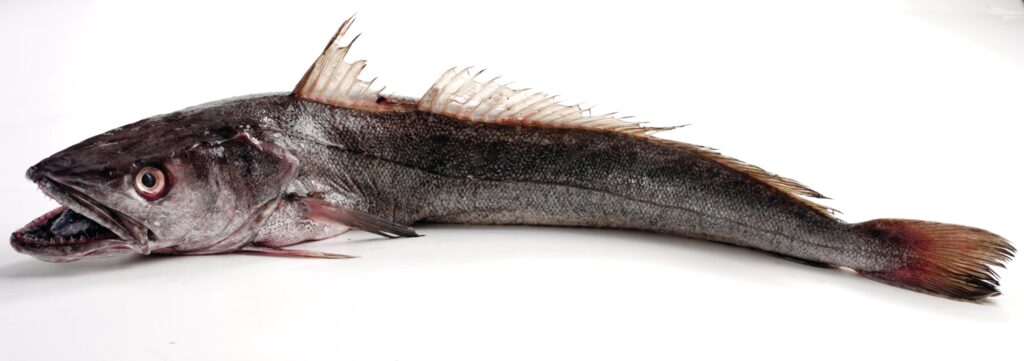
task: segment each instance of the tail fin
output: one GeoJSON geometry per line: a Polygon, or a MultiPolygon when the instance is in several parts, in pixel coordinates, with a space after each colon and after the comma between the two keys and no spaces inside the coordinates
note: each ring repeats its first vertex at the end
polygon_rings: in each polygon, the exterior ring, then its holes
{"type": "Polygon", "coordinates": [[[1005,239],[982,229],[926,221],[891,219],[879,219],[853,225],[855,231],[877,239],[881,239],[903,248],[907,257],[906,264],[894,269],[883,271],[857,271],[864,277],[899,287],[959,300],[979,301],[991,296],[999,295],[998,278],[991,266],[1005,267],[1003,263],[1011,259],[1016,249],[1005,239]]]}

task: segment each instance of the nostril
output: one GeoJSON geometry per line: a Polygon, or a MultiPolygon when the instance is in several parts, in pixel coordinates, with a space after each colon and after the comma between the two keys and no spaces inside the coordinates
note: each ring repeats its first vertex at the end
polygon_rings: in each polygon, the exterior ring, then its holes
{"type": "Polygon", "coordinates": [[[40,177],[38,165],[29,168],[26,172],[26,177],[30,180],[34,182],[38,181],[40,177]]]}

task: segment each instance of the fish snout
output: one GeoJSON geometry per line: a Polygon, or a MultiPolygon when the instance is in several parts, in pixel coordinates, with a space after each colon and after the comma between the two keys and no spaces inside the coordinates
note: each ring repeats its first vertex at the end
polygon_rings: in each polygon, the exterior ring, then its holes
{"type": "Polygon", "coordinates": [[[50,177],[55,174],[61,174],[62,171],[66,171],[71,168],[74,162],[69,159],[61,157],[50,157],[28,168],[26,172],[26,177],[30,180],[37,183],[42,180],[50,177]]]}
{"type": "Polygon", "coordinates": [[[26,178],[33,182],[38,183],[38,181],[45,177],[43,174],[43,172],[39,166],[39,164],[32,166],[26,171],[26,178]]]}

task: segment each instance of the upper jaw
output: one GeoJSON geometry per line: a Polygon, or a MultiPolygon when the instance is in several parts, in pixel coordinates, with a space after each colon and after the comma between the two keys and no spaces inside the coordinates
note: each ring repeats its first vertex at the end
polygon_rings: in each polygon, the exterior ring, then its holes
{"type": "Polygon", "coordinates": [[[64,206],[48,213],[11,235],[11,244],[19,252],[29,254],[46,261],[59,262],[67,262],[94,255],[123,253],[128,250],[144,254],[150,254],[150,242],[148,229],[135,220],[97,202],[82,192],[56,181],[49,177],[34,174],[30,168],[29,178],[36,182],[42,192],[64,206]],[[84,243],[61,245],[60,247],[42,246],[25,242],[24,233],[43,222],[58,216],[65,206],[112,232],[117,238],[92,240],[84,243]]]}

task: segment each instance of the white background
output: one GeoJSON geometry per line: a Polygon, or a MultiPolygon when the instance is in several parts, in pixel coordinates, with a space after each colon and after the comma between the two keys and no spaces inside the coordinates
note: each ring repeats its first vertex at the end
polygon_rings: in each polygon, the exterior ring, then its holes
{"type": "MultiPolygon", "coordinates": [[[[598,110],[622,112],[657,125],[693,124],[662,136],[709,146],[800,181],[828,195],[851,223],[881,217],[906,217],[965,224],[989,229],[1021,244],[1021,122],[1024,91],[1024,10],[1019,0],[953,0],[585,2],[572,4],[518,1],[499,2],[293,1],[275,4],[179,2],[169,5],[81,1],[0,2],[0,193],[0,230],[11,231],[55,206],[22,177],[25,169],[44,157],[96,133],[152,115],[228,96],[291,89],[339,23],[357,10],[360,16],[352,31],[364,33],[350,56],[370,60],[365,73],[398,94],[420,95],[447,67],[477,65],[516,84],[599,104],[598,110]]],[[[799,265],[751,251],[704,242],[636,232],[553,228],[428,225],[419,228],[423,238],[380,240],[358,231],[306,247],[361,256],[355,260],[305,260],[236,255],[200,257],[131,257],[64,264],[46,263],[0,248],[0,359],[217,359],[490,360],[781,358],[792,359],[1018,359],[1024,314],[1024,277],[1018,260],[1003,272],[1005,294],[983,305],[955,302],[874,283],[851,274],[799,265]]]]}

